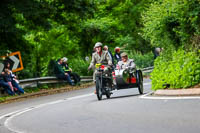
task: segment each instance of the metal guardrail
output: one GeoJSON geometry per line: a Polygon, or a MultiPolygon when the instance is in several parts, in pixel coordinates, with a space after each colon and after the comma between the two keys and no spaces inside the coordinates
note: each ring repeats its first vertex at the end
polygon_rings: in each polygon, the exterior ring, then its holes
{"type": "Polygon", "coordinates": [[[150,66],[152,67],[149,67],[141,69],[143,73],[144,72],[145,73],[152,72],[154,68],[154,66],[150,66]]]}
{"type": "MultiPolygon", "coordinates": [[[[21,83],[19,83],[22,88],[29,87],[37,87],[38,85],[45,84],[50,84],[59,83],[63,83],[67,82],[66,83],[68,82],[63,80],[57,78],[53,76],[50,76],[46,77],[32,78],[21,80],[18,81],[21,83]]],[[[89,82],[93,81],[92,76],[81,76],[81,82],[89,82]]]]}
{"type": "MultiPolygon", "coordinates": [[[[47,76],[49,77],[44,77],[34,78],[19,80],[20,84],[20,85],[22,88],[29,87],[36,87],[41,84],[46,84],[61,83],[65,82],[67,83],[66,81],[55,78],[57,77],[51,76],[47,76]]],[[[93,81],[93,77],[91,76],[81,76],[81,82],[89,82],[93,81]]],[[[152,72],[152,71],[154,67],[152,66],[153,67],[149,67],[141,69],[144,73],[152,72]]]]}

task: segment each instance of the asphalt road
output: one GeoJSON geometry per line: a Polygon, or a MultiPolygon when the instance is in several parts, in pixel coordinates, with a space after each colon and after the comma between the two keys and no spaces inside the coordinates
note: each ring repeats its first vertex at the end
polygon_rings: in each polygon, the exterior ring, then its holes
{"type": "MultiPolygon", "coordinates": [[[[0,133],[72,133],[200,133],[200,125],[199,127],[200,120],[199,112],[200,108],[200,101],[197,99],[180,99],[176,100],[158,99],[143,99],[136,88],[123,90],[114,91],[110,99],[105,98],[101,101],[97,101],[96,95],[93,94],[94,90],[94,87],[58,94],[31,99],[24,101],[0,105],[0,133]]],[[[151,91],[150,89],[151,85],[149,84],[150,80],[145,80],[144,87],[145,87],[144,92],[147,93],[151,91]]]]}

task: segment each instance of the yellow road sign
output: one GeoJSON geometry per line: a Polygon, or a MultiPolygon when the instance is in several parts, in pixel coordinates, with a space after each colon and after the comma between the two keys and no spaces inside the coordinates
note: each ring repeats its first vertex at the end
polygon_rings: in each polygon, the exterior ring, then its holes
{"type": "Polygon", "coordinates": [[[1,72],[3,71],[5,67],[5,63],[8,62],[9,62],[10,66],[10,70],[11,68],[12,72],[15,72],[23,70],[23,65],[21,55],[19,51],[11,53],[7,56],[1,56],[1,57],[3,60],[4,61],[0,63],[0,72],[1,72]]]}

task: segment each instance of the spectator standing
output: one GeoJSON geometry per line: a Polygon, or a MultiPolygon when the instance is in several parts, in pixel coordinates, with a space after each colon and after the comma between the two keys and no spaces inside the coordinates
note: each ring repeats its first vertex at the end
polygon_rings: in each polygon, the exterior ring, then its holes
{"type": "Polygon", "coordinates": [[[108,53],[112,61],[113,66],[114,64],[114,59],[112,53],[109,49],[107,45],[104,46],[104,51],[108,51],[108,53]]]}
{"type": "Polygon", "coordinates": [[[119,61],[121,61],[121,54],[120,49],[121,48],[117,47],[115,49],[115,55],[114,56],[118,64],[119,61]]]}
{"type": "Polygon", "coordinates": [[[163,49],[164,48],[156,47],[153,52],[154,54],[154,59],[156,59],[159,55],[160,57],[160,54],[163,49]]]}
{"type": "Polygon", "coordinates": [[[71,77],[74,79],[74,83],[76,84],[80,82],[81,78],[80,77],[77,73],[71,71],[73,70],[68,66],[67,60],[68,62],[68,58],[64,57],[62,59],[63,61],[62,66],[66,74],[67,72],[70,76],[71,77]]]}

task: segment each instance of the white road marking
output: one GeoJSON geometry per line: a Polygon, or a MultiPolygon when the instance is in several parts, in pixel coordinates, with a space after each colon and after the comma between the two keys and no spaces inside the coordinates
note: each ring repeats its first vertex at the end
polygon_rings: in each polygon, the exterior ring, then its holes
{"type": "Polygon", "coordinates": [[[91,94],[87,94],[73,97],[68,98],[67,100],[73,100],[82,98],[94,95],[94,93],[89,93],[91,94]]]}
{"type": "Polygon", "coordinates": [[[71,98],[66,98],[59,100],[51,102],[50,102],[43,104],[39,104],[39,105],[27,108],[26,108],[12,112],[4,115],[0,116],[0,120],[4,118],[9,117],[5,120],[4,125],[8,130],[9,130],[15,133],[25,133],[24,131],[20,131],[20,130],[14,128],[12,125],[10,127],[9,124],[10,122],[13,118],[18,116],[29,111],[31,111],[35,109],[36,109],[49,105],[60,103],[66,101],[68,101],[82,98],[87,97],[94,95],[93,93],[89,93],[91,94],[87,94],[78,96],[70,97],[71,98]]]}
{"type": "Polygon", "coordinates": [[[19,112],[19,111],[23,111],[22,110],[18,110],[13,112],[0,116],[0,119],[3,119],[4,118],[12,115],[19,112]]]}
{"type": "MultiPolygon", "coordinates": [[[[0,120],[4,118],[9,117],[5,120],[4,125],[8,130],[9,130],[15,133],[26,133],[23,131],[19,131],[19,130],[14,128],[11,124],[11,126],[9,126],[10,121],[14,118],[20,115],[33,110],[36,109],[49,105],[60,103],[66,101],[68,101],[82,98],[87,97],[94,95],[94,93],[89,93],[91,94],[87,94],[78,96],[76,96],[68,98],[66,98],[59,100],[51,102],[50,102],[43,104],[39,104],[39,105],[27,108],[26,108],[12,112],[4,115],[0,116],[0,120]]],[[[151,85],[151,82],[147,82],[149,83],[143,83],[144,86],[149,85],[151,85]]]]}
{"type": "Polygon", "coordinates": [[[12,132],[17,133],[26,133],[23,131],[19,131],[19,130],[12,127],[11,129],[11,125],[10,127],[8,123],[13,119],[13,118],[22,114],[29,111],[33,110],[34,108],[30,109],[27,109],[23,111],[17,113],[8,118],[4,123],[4,126],[9,130],[12,132]]]}

